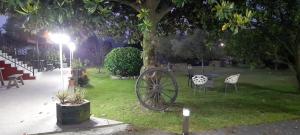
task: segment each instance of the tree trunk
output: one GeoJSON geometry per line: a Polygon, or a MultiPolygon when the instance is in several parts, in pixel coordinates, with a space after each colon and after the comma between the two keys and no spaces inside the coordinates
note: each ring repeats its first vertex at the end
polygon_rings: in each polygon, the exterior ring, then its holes
{"type": "MultiPolygon", "coordinates": [[[[152,23],[152,25],[150,31],[146,32],[144,32],[143,37],[142,45],[143,49],[142,58],[143,56],[143,67],[141,71],[144,71],[150,68],[156,67],[158,66],[158,62],[156,61],[155,52],[155,47],[158,43],[156,35],[156,23],[152,23]]],[[[151,21],[154,22],[156,21],[151,21]]]]}
{"type": "Polygon", "coordinates": [[[298,88],[298,92],[300,92],[300,70],[298,68],[297,74],[297,78],[298,88]]]}
{"type": "Polygon", "coordinates": [[[297,49],[296,64],[296,69],[295,70],[297,78],[298,88],[298,92],[300,92],[300,44],[297,45],[297,49]]]}

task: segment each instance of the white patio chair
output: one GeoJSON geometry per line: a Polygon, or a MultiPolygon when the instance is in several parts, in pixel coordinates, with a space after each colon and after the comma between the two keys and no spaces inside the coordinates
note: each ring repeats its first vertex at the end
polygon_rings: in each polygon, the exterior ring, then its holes
{"type": "MultiPolygon", "coordinates": [[[[192,80],[196,88],[197,87],[201,87],[199,88],[204,89],[205,93],[206,93],[206,89],[205,84],[207,83],[208,79],[209,78],[203,75],[196,75],[192,77],[192,80]]],[[[195,87],[194,89],[194,95],[195,93],[195,87]]]]}
{"type": "Polygon", "coordinates": [[[224,82],[225,84],[225,95],[226,93],[227,85],[233,85],[234,86],[236,91],[238,90],[238,89],[237,85],[240,74],[234,74],[236,75],[232,75],[226,78],[224,82]]]}

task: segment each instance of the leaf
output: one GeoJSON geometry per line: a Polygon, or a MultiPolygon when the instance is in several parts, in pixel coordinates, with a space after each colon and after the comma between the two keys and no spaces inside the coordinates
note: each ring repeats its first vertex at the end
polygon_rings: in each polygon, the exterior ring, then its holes
{"type": "Polygon", "coordinates": [[[83,3],[84,1],[84,6],[86,10],[87,8],[88,13],[91,14],[95,13],[95,12],[97,9],[99,2],[101,2],[101,0],[94,1],[88,0],[84,0],[83,3]]]}
{"type": "Polygon", "coordinates": [[[178,7],[182,7],[189,1],[187,0],[172,0],[173,3],[178,7]]]}
{"type": "Polygon", "coordinates": [[[58,15],[58,21],[61,25],[63,22],[63,16],[62,15],[58,15]]]}
{"type": "Polygon", "coordinates": [[[16,9],[15,11],[20,14],[23,15],[27,15],[29,14],[23,11],[18,10],[16,9]]]}
{"type": "Polygon", "coordinates": [[[239,32],[239,28],[237,27],[235,27],[233,32],[235,32],[232,34],[237,34],[239,32]]]}
{"type": "Polygon", "coordinates": [[[136,3],[141,4],[142,3],[141,0],[136,0],[136,3]]]}
{"type": "Polygon", "coordinates": [[[208,0],[208,2],[207,0],[208,4],[214,4],[218,2],[215,0],[208,0]]]}
{"type": "Polygon", "coordinates": [[[225,23],[222,27],[222,31],[223,31],[227,30],[230,26],[230,24],[229,23],[225,23]]]}

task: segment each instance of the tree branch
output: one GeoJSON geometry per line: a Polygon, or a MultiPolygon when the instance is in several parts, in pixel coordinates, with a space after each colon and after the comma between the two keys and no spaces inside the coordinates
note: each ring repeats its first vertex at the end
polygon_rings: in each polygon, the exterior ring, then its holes
{"type": "Polygon", "coordinates": [[[144,3],[143,1],[144,5],[143,6],[149,9],[152,9],[154,11],[157,9],[161,1],[162,0],[146,0],[144,3]]]}
{"type": "Polygon", "coordinates": [[[296,56],[296,53],[294,49],[290,46],[289,45],[289,44],[281,40],[270,32],[268,32],[270,31],[262,26],[254,25],[254,26],[259,28],[263,30],[261,31],[269,38],[274,41],[276,41],[284,47],[290,55],[295,56],[296,56]],[[290,47],[292,48],[289,48],[290,47]]]}
{"type": "Polygon", "coordinates": [[[106,1],[116,2],[130,7],[134,9],[138,12],[140,12],[141,9],[139,5],[134,2],[130,2],[127,0],[108,0],[106,1]]]}
{"type": "Polygon", "coordinates": [[[159,21],[170,12],[171,12],[171,10],[175,7],[167,7],[163,9],[157,14],[157,21],[159,21]]]}
{"type": "Polygon", "coordinates": [[[156,0],[156,2],[154,6],[154,7],[156,10],[159,5],[161,1],[162,0],[156,0]]]}

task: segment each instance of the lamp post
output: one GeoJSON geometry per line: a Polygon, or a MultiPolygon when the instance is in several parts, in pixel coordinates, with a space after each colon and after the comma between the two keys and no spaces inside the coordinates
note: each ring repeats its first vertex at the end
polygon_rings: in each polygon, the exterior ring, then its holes
{"type": "Polygon", "coordinates": [[[63,71],[63,59],[62,48],[63,44],[65,44],[69,43],[70,39],[71,38],[67,35],[62,33],[49,33],[50,40],[59,45],[59,49],[60,61],[60,69],[61,83],[62,81],[61,85],[61,89],[65,88],[64,87],[63,71]]]}
{"type": "Polygon", "coordinates": [[[183,130],[182,134],[185,135],[189,135],[189,122],[190,110],[186,108],[183,108],[183,130]]]}
{"type": "Polygon", "coordinates": [[[76,49],[76,47],[74,43],[73,42],[69,42],[71,43],[68,43],[68,45],[70,52],[70,69],[71,67],[73,56],[73,54],[76,49]]]}

